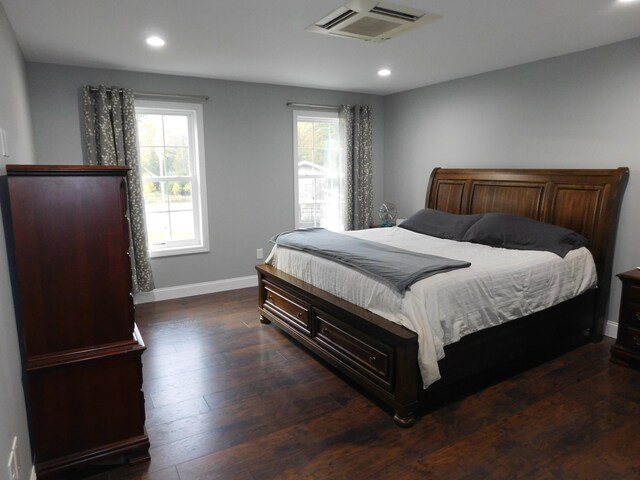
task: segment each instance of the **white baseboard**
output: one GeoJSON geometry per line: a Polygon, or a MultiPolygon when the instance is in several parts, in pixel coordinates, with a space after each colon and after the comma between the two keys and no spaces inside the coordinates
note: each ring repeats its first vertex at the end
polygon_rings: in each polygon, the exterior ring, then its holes
{"type": "Polygon", "coordinates": [[[258,282],[256,274],[251,276],[234,278],[208,282],[184,285],[172,287],[158,288],[150,292],[136,294],[134,298],[134,303],[140,304],[186,297],[206,294],[238,289],[257,286],[258,282]]]}
{"type": "Polygon", "coordinates": [[[615,322],[608,320],[605,324],[604,335],[608,337],[615,338],[613,339],[617,338],[617,334],[618,326],[617,322],[615,322]]]}

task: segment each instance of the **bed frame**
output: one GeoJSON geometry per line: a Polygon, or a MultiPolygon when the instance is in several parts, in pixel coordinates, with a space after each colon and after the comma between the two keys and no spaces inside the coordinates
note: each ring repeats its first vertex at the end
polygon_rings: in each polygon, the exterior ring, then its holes
{"type": "Polygon", "coordinates": [[[611,281],[613,254],[620,207],[629,172],[627,168],[596,170],[436,169],[430,176],[426,201],[427,207],[458,214],[506,212],[569,228],[586,236],[597,267],[598,288],[543,311],[469,335],[445,348],[445,357],[438,362],[442,378],[427,389],[423,389],[417,361],[417,334],[409,330],[265,264],[257,266],[259,285],[259,310],[262,323],[273,323],[395,411],[394,420],[400,426],[412,426],[421,399],[481,373],[512,364],[516,360],[544,351],[573,348],[589,341],[599,341],[602,337],[611,281]]]}

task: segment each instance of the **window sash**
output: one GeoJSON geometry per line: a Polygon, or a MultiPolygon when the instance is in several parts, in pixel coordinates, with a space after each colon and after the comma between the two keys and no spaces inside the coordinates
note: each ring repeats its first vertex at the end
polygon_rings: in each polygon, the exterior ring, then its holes
{"type": "MultiPolygon", "coordinates": [[[[309,122],[314,124],[327,122],[338,125],[338,141],[341,142],[339,133],[338,116],[337,112],[293,111],[293,118],[294,189],[294,220],[295,228],[299,228],[303,225],[302,218],[301,197],[305,192],[301,192],[301,178],[298,164],[301,160],[300,155],[301,148],[299,144],[298,131],[298,124],[302,122],[309,122]]],[[[338,190],[343,199],[339,201],[337,215],[339,217],[332,222],[335,230],[340,231],[344,230],[344,225],[346,205],[345,190],[346,173],[343,161],[342,147],[339,143],[337,148],[328,148],[320,147],[316,148],[315,141],[315,131],[312,132],[313,137],[311,151],[311,159],[313,159],[317,151],[325,150],[338,153],[341,171],[337,179],[328,175],[320,178],[330,181],[332,185],[337,180],[340,184],[338,190]]],[[[317,200],[317,194],[313,202],[305,202],[305,204],[311,205],[311,212],[309,212],[314,218],[314,226],[315,220],[316,212],[322,209],[322,205],[327,203],[321,200],[317,200]]],[[[313,177],[304,180],[311,180],[306,184],[311,184],[310,188],[315,191],[317,187],[317,183],[313,177]]],[[[325,227],[331,225],[324,222],[325,227]]]]}
{"type": "MultiPolygon", "coordinates": [[[[190,175],[163,175],[142,177],[142,183],[191,182],[191,207],[194,238],[188,239],[168,239],[161,242],[149,242],[149,252],[151,257],[165,256],[209,250],[205,192],[204,183],[204,151],[202,137],[202,106],[195,104],[178,104],[166,102],[146,101],[136,101],[136,115],[175,115],[187,117],[189,167],[190,175]]],[[[164,145],[144,145],[139,142],[138,148],[151,147],[167,149],[174,148],[180,148],[184,146],[167,145],[163,130],[163,139],[164,145]]],[[[163,213],[169,216],[168,222],[172,221],[169,202],[164,209],[154,213],[163,213]]],[[[148,203],[145,198],[145,217],[149,215],[148,203]]],[[[163,173],[163,166],[159,171],[163,173]]]]}

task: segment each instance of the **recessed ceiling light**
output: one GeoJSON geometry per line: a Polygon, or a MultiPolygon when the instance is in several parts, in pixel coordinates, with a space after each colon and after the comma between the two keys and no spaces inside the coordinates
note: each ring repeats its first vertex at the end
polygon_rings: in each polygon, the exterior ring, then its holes
{"type": "Polygon", "coordinates": [[[385,68],[378,70],[378,75],[382,77],[390,76],[391,72],[389,69],[385,68]]]}
{"type": "Polygon", "coordinates": [[[151,36],[146,39],[146,43],[151,46],[156,47],[161,47],[165,45],[165,41],[161,38],[157,36],[151,36]]]}
{"type": "Polygon", "coordinates": [[[617,0],[619,4],[620,3],[635,3],[639,0],[617,0]]]}

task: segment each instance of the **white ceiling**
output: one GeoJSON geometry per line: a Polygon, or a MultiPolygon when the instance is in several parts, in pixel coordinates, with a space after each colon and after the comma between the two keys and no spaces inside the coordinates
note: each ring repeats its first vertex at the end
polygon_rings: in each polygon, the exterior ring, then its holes
{"type": "Polygon", "coordinates": [[[623,4],[615,0],[394,0],[398,4],[441,15],[440,20],[382,43],[372,43],[305,32],[306,27],[348,1],[344,0],[1,0],[27,61],[106,68],[354,91],[378,94],[387,94],[582,50],[640,36],[640,3],[623,4]],[[163,49],[150,49],[143,41],[152,33],[166,38],[167,44],[163,49]],[[383,66],[392,69],[391,77],[381,78],[375,73],[383,66]]]}

